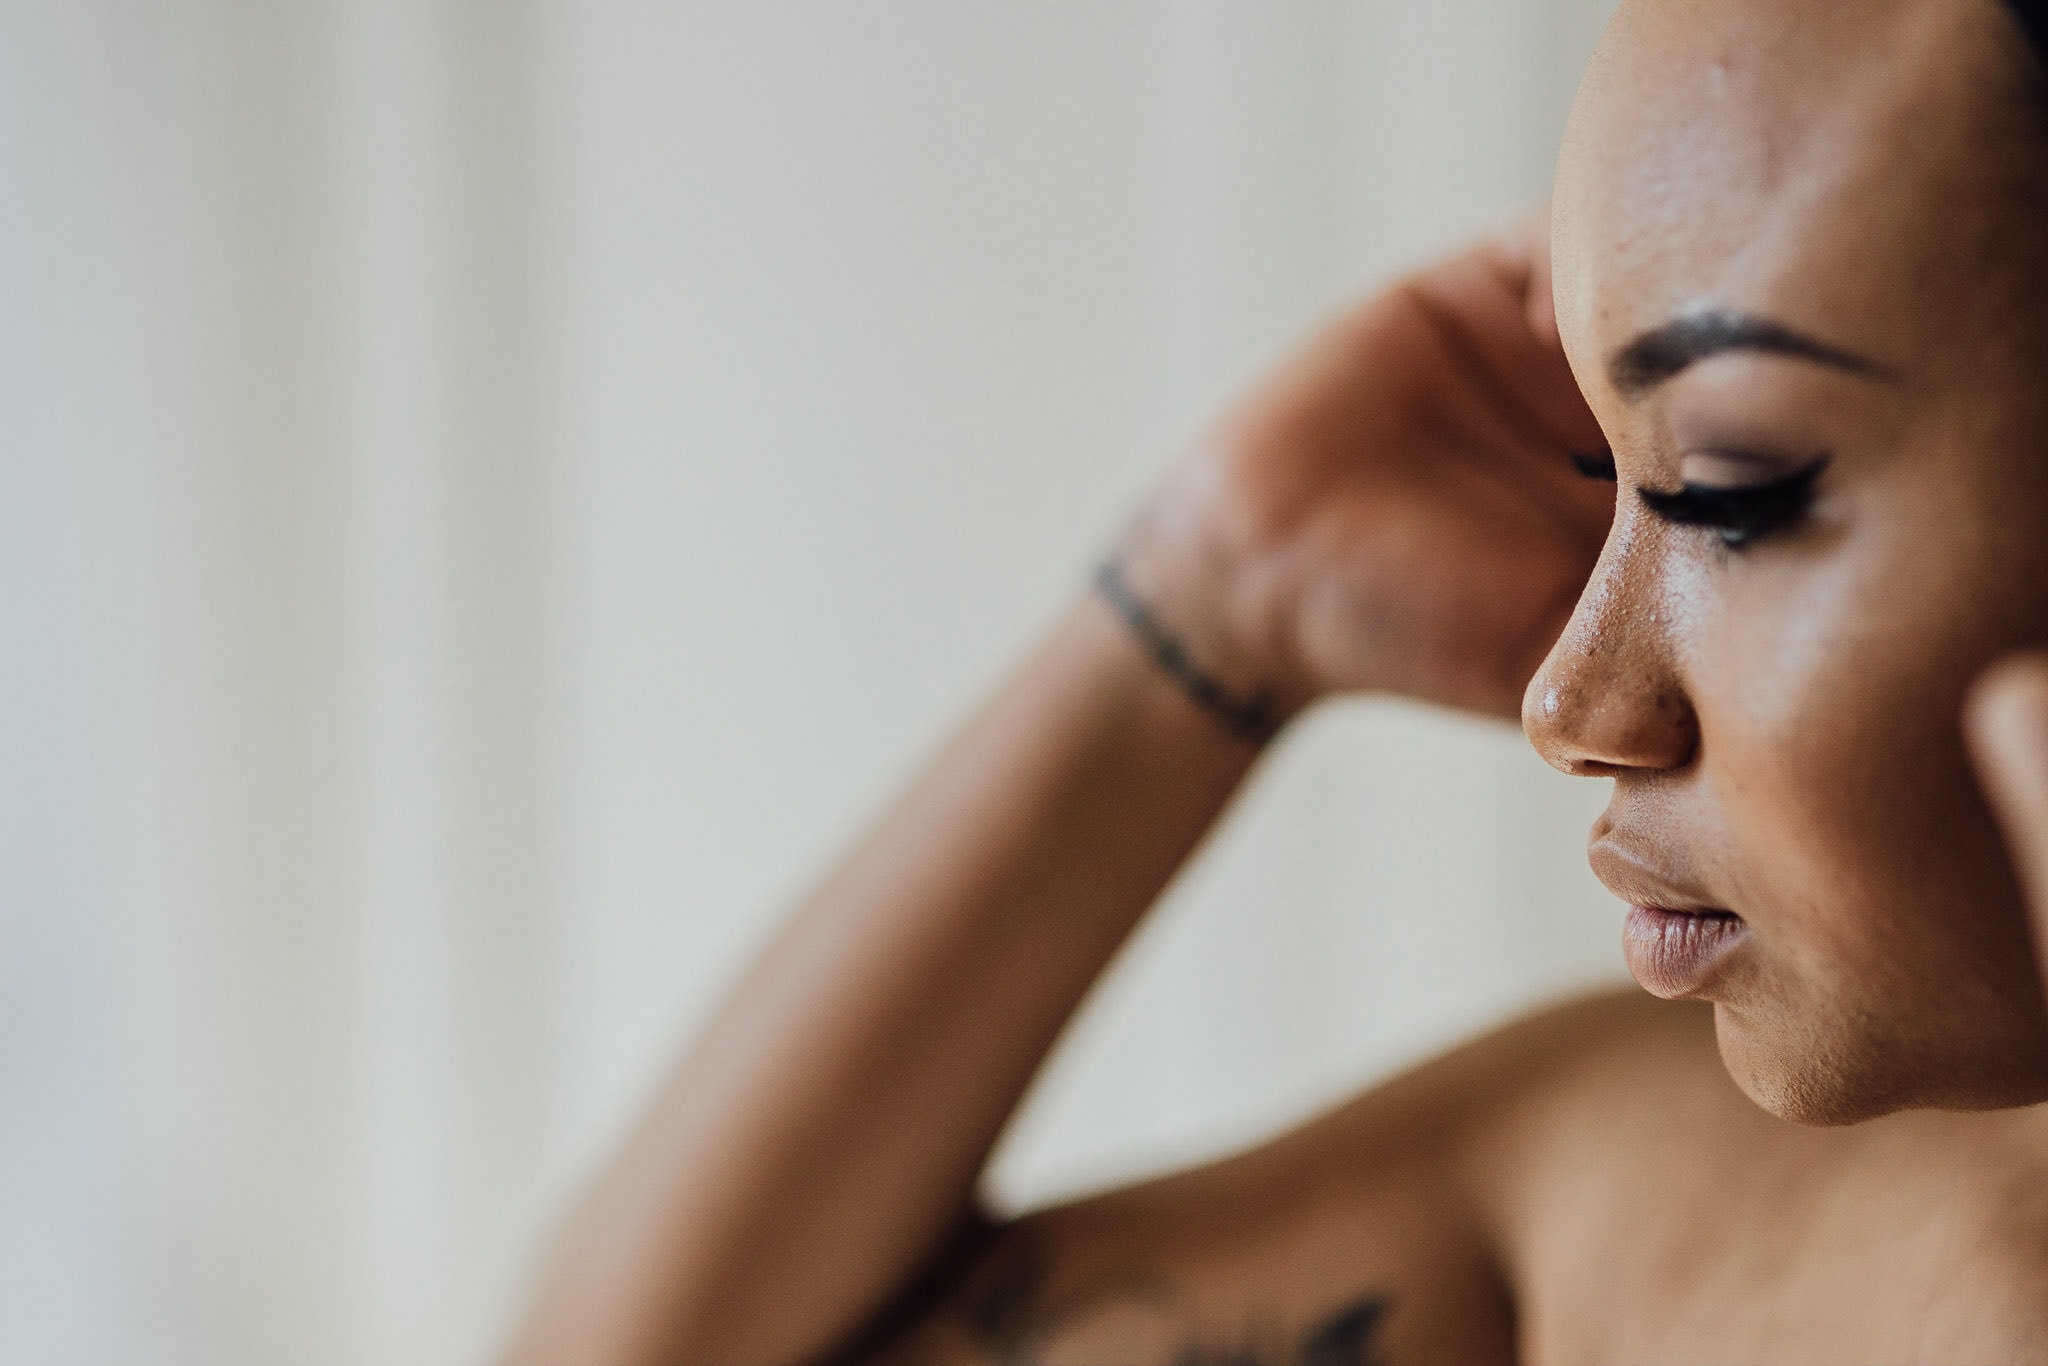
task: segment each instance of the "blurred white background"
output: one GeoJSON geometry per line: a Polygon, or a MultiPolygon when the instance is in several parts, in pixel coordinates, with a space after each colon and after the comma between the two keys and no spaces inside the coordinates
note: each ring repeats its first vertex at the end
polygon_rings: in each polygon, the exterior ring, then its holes
{"type": "MultiPolygon", "coordinates": [[[[1072,593],[1162,460],[1302,329],[1353,293],[1543,194],[1563,116],[1606,0],[1096,0],[1080,3],[535,0],[0,0],[0,1366],[392,1366],[477,1359],[500,1326],[537,1232],[780,909],[1072,593]]],[[[996,1184],[1022,1202],[1249,1141],[1493,1019],[1618,971],[1617,915],[1582,867],[1583,829],[1605,792],[1549,774],[1513,730],[1370,702],[1329,710],[1288,740],[1234,820],[1092,1004],[1001,1159],[996,1184]]]]}

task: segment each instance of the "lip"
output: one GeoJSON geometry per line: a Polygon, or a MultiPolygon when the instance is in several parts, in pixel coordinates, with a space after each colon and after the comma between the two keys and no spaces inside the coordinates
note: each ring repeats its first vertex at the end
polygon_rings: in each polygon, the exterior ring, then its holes
{"type": "Polygon", "coordinates": [[[1630,905],[1623,934],[1625,956],[1633,976],[1650,993],[1670,1001],[1697,996],[1710,986],[1720,964],[1750,938],[1748,926],[1740,917],[1726,911],[1687,911],[1658,906],[1630,905]]]}
{"type": "Polygon", "coordinates": [[[1611,892],[1629,904],[1623,935],[1624,954],[1633,977],[1651,994],[1667,999],[1693,998],[1709,990],[1726,960],[1750,939],[1750,928],[1740,915],[1699,898],[1609,832],[1593,841],[1588,858],[1596,875],[1611,892]]]}

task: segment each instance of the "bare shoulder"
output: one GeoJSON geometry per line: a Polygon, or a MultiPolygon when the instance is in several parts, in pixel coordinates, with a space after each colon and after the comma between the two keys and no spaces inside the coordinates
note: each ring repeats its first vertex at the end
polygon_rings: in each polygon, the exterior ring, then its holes
{"type": "Polygon", "coordinates": [[[1909,1190],[1908,1180],[1929,1191],[1924,1207],[1905,1209],[1939,1224],[1946,1236],[1928,1246],[1927,1332],[1958,1359],[2035,1360],[2048,1356],[2048,1106],[1979,1115],[1907,1115],[1873,1125],[1867,1162],[1888,1168],[1892,1186],[1909,1190]]]}
{"type": "Polygon", "coordinates": [[[1515,1021],[1386,1083],[1257,1149],[1215,1164],[971,1232],[854,1360],[865,1366],[1189,1366],[1391,1366],[1434,1361],[1761,1359],[1880,1360],[1895,1339],[1937,1344],[1948,1360],[2021,1360],[2048,1336],[2048,1108],[1991,1115],[1901,1115],[1847,1129],[1806,1129],[1774,1119],[1745,1098],[1721,1066],[1710,1009],[1615,993],[1580,1000],[1515,1021]]]}
{"type": "Polygon", "coordinates": [[[1514,1195],[1494,1174],[1517,1164],[1502,1146],[1539,1140],[1631,1070],[1669,1073],[1673,1058],[1690,1068],[1712,1062],[1711,1024],[1687,1009],[1605,995],[1534,1015],[1444,1055],[1249,1153],[974,1232],[947,1256],[858,1360],[918,1366],[1087,1362],[1115,1366],[1168,1366],[1211,1361],[1241,1366],[1356,1366],[1413,1361],[1509,1362],[1515,1360],[1515,1308],[1499,1203],[1514,1195]]]}
{"type": "Polygon", "coordinates": [[[1777,1119],[1746,1098],[1721,1064],[1710,1008],[1615,997],[1582,1003],[1511,1027],[1473,1049],[1484,1103],[1465,1130],[1464,1164],[1513,1286],[1524,1350],[1532,1360],[1885,1360],[1911,1342],[1933,1360],[2041,1360],[2048,1340],[2048,1108],[1973,1114],[1902,1113],[1852,1126],[1816,1129],[1777,1119]]]}

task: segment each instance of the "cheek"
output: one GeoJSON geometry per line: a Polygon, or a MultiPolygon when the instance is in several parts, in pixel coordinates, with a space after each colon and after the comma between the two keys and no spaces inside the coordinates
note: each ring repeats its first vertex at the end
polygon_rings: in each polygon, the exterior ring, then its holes
{"type": "Polygon", "coordinates": [[[1958,728],[1960,701],[1983,653],[1983,626],[1958,609],[1956,574],[1930,574],[1930,560],[1890,537],[1824,529],[1794,544],[1701,564],[1715,591],[1700,592],[1685,664],[1701,729],[1701,784],[1724,833],[1728,883],[1780,965],[1798,975],[1892,993],[1933,965],[1959,972],[2011,937],[2001,920],[2017,922],[1994,828],[1971,779],[1958,728]]]}

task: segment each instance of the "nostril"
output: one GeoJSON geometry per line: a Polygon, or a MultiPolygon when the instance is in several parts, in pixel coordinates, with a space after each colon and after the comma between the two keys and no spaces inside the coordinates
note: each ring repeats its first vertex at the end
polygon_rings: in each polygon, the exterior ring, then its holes
{"type": "Polygon", "coordinates": [[[1664,679],[1580,676],[1536,681],[1525,701],[1524,728],[1534,748],[1553,768],[1573,777],[1610,778],[1646,770],[1675,771],[1690,762],[1698,747],[1698,726],[1688,696],[1664,679]]]}

